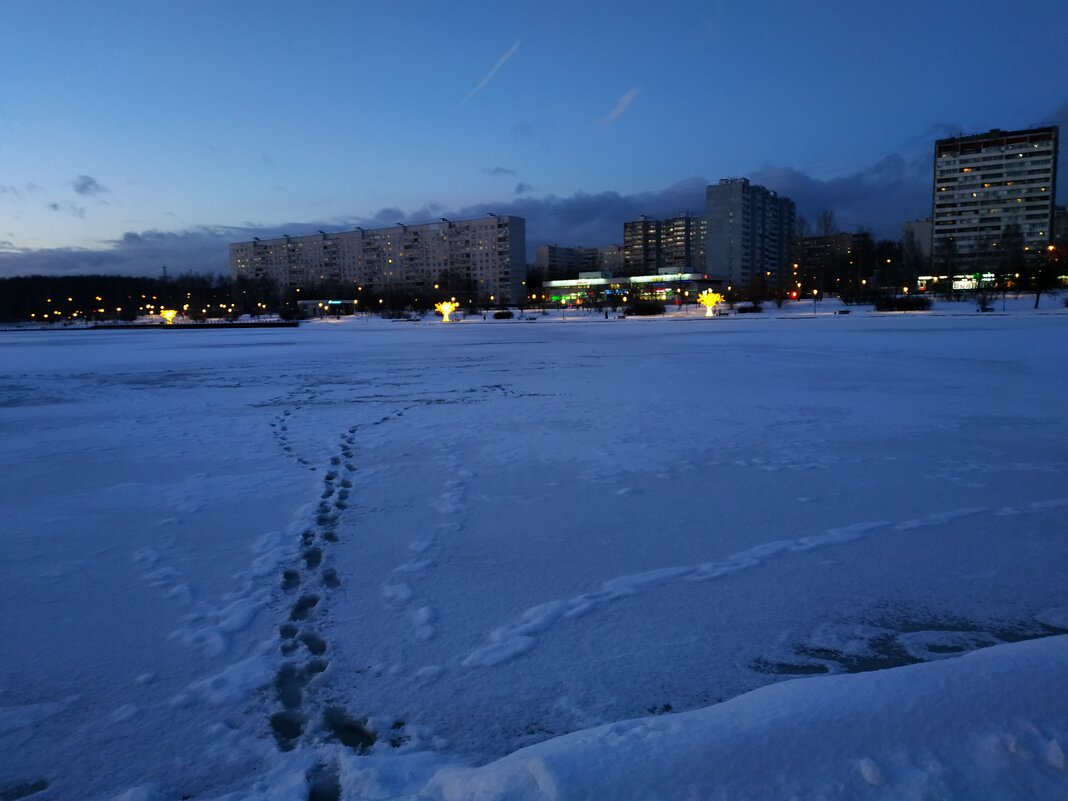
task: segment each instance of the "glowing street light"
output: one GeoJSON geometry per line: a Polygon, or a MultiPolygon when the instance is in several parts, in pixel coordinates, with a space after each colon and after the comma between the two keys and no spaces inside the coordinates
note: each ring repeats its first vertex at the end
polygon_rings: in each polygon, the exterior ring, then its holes
{"type": "Polygon", "coordinates": [[[706,308],[706,318],[714,316],[714,310],[715,306],[722,302],[724,298],[722,294],[714,292],[709,289],[707,289],[698,295],[697,302],[706,308]]]}
{"type": "Polygon", "coordinates": [[[177,315],[179,311],[172,309],[160,309],[160,316],[164,318],[168,324],[173,324],[173,320],[177,315]]]}

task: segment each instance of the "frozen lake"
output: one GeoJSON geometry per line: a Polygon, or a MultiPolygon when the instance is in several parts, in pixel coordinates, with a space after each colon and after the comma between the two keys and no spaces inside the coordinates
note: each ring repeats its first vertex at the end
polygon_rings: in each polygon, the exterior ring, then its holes
{"type": "MultiPolygon", "coordinates": [[[[562,735],[633,718],[670,720],[784,680],[935,662],[986,647],[1068,632],[1068,486],[1068,314],[1021,311],[1002,315],[789,315],[767,318],[463,322],[456,325],[348,320],[277,330],[0,332],[0,503],[4,520],[0,546],[0,798],[268,798],[306,798],[309,780],[352,800],[416,792],[441,765],[481,764],[562,735]]],[[[1053,745],[1066,748],[1063,699],[1028,769],[1048,771],[1021,786],[1066,788],[1053,745]]],[[[476,781],[441,783],[425,797],[461,797],[476,781]]],[[[864,762],[851,780],[876,784],[864,762]]],[[[882,766],[880,775],[891,788],[902,775],[882,766]]]]}

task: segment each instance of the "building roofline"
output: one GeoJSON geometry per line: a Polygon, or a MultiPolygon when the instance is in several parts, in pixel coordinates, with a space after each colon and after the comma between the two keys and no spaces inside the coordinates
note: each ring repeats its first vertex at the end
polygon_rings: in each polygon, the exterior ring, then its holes
{"type": "Polygon", "coordinates": [[[267,239],[255,237],[251,240],[228,243],[230,247],[245,245],[261,245],[279,243],[295,240],[327,237],[340,234],[348,234],[360,231],[366,234],[392,230],[404,230],[408,228],[419,228],[431,226],[440,226],[444,223],[465,223],[486,221],[490,218],[501,220],[516,220],[521,221],[525,224],[525,218],[515,215],[499,215],[488,213],[476,216],[451,219],[442,218],[418,222],[402,223],[374,228],[366,228],[355,226],[331,232],[318,231],[311,233],[295,235],[283,235],[267,239]]]}
{"type": "Polygon", "coordinates": [[[992,139],[1010,138],[1046,134],[1051,134],[1055,136],[1058,134],[1058,126],[1053,125],[1034,128],[1008,131],[996,128],[983,133],[970,134],[957,137],[950,137],[936,140],[936,146],[943,144],[953,144],[992,139]]]}

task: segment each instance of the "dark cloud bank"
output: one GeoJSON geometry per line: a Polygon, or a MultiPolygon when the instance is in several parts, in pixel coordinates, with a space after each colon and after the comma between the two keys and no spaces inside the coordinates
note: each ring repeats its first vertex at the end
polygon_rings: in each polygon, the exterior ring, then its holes
{"type": "MultiPolygon", "coordinates": [[[[528,254],[532,262],[535,247],[540,244],[599,246],[622,242],[622,224],[643,214],[651,218],[669,217],[684,211],[703,212],[706,185],[711,181],[695,176],[661,190],[625,195],[617,192],[577,193],[569,197],[531,197],[528,184],[518,183],[510,199],[451,209],[433,203],[407,212],[398,208],[384,208],[369,217],[349,217],[266,226],[249,223],[239,226],[201,226],[177,232],[150,231],[130,232],[101,250],[75,249],[21,250],[6,243],[0,247],[0,277],[34,274],[108,273],[159,275],[164,264],[172,276],[181,272],[220,273],[228,272],[228,243],[260,238],[379,226],[478,216],[488,213],[523,216],[527,221],[528,254]]],[[[827,180],[818,179],[794,167],[767,166],[749,175],[750,179],[793,199],[801,215],[812,221],[825,209],[833,210],[842,230],[871,229],[878,238],[899,238],[903,222],[930,215],[931,151],[927,145],[914,156],[894,154],[852,174],[827,180]]],[[[1068,103],[1040,124],[1058,124],[1068,131],[1068,103]]],[[[1068,159],[1061,159],[1057,174],[1061,197],[1068,188],[1068,159]]],[[[957,126],[939,125],[928,140],[961,132],[957,126]]],[[[103,190],[92,178],[88,195],[103,190]]],[[[509,168],[492,168],[506,175],[509,168]]]]}

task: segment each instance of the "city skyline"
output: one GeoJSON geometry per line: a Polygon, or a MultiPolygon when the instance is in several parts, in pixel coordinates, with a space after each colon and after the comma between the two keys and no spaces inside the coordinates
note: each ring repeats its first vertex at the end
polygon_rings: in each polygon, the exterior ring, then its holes
{"type": "MultiPolygon", "coordinates": [[[[704,211],[704,189],[724,177],[744,177],[790,198],[810,221],[823,209],[833,210],[844,231],[869,226],[877,237],[899,238],[903,221],[929,215],[933,142],[947,136],[1068,122],[1063,85],[1068,59],[1057,41],[1068,15],[1063,3],[1037,0],[1013,11],[1036,24],[1007,34],[995,3],[946,3],[933,10],[912,2],[862,11],[841,2],[807,10],[778,2],[747,10],[721,3],[617,4],[576,9],[560,4],[479,14],[477,5],[421,9],[406,20],[385,9],[353,10],[341,3],[322,3],[297,16],[280,6],[240,4],[218,10],[194,4],[135,12],[116,2],[87,9],[72,3],[5,9],[6,44],[0,65],[13,79],[0,96],[0,275],[102,272],[158,274],[163,264],[175,271],[227,273],[227,243],[262,237],[496,213],[527,218],[528,257],[539,243],[592,247],[620,243],[625,220],[704,211]],[[955,42],[948,48],[943,33],[952,24],[955,42]]],[[[1059,195],[1064,203],[1066,159],[1060,159],[1059,195]]]]}

